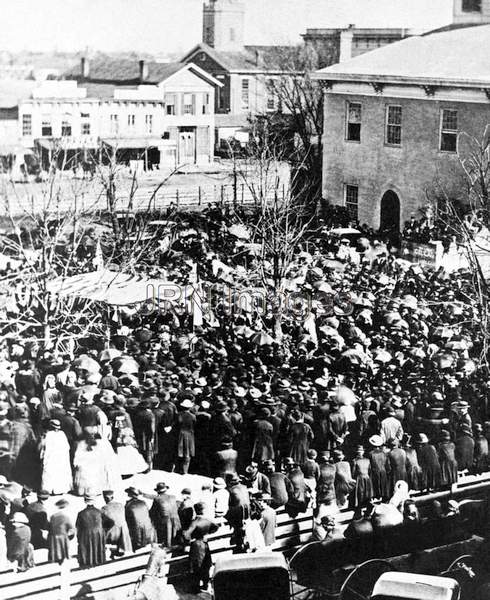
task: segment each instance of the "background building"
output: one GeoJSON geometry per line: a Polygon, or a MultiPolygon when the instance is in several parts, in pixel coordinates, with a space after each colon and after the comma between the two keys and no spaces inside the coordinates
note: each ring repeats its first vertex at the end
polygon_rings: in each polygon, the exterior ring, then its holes
{"type": "Polygon", "coordinates": [[[490,42],[490,24],[479,27],[469,27],[407,39],[319,71],[315,76],[325,86],[323,157],[323,197],[333,204],[346,206],[355,218],[376,228],[397,228],[427,204],[427,193],[434,192],[440,183],[449,195],[461,193],[462,175],[457,152],[464,152],[464,138],[458,138],[460,131],[481,138],[490,119],[490,55],[487,50],[490,42]]]}

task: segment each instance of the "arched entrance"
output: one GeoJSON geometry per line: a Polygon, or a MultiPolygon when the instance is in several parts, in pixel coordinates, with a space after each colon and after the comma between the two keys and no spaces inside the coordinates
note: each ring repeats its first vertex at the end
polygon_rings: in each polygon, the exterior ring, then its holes
{"type": "Polygon", "coordinates": [[[388,190],[383,196],[381,201],[380,220],[380,231],[387,232],[398,233],[400,230],[400,201],[398,196],[393,190],[388,190]]]}

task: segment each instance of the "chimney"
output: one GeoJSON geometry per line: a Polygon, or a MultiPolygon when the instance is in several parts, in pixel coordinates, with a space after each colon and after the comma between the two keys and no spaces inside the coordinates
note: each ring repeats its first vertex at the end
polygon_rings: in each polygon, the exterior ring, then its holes
{"type": "Polygon", "coordinates": [[[340,50],[339,63],[352,58],[352,50],[354,33],[355,25],[348,25],[350,26],[346,29],[341,30],[340,37],[340,50]]]}
{"type": "Polygon", "coordinates": [[[144,83],[148,78],[148,66],[145,62],[145,60],[139,60],[139,81],[140,83],[144,83]]]}
{"type": "Polygon", "coordinates": [[[255,66],[259,67],[261,55],[259,50],[257,49],[255,49],[255,66]]]}
{"type": "Polygon", "coordinates": [[[89,77],[90,67],[88,58],[82,56],[81,61],[81,76],[82,80],[87,80],[89,77]]]}

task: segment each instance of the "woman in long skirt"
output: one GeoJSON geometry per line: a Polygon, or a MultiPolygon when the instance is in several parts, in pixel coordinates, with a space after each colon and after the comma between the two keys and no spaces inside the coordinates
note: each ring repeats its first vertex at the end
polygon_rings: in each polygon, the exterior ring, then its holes
{"type": "Polygon", "coordinates": [[[458,465],[455,456],[455,445],[451,440],[449,431],[443,430],[441,432],[441,440],[438,447],[438,454],[441,471],[441,486],[451,486],[452,484],[457,482],[458,474],[458,465]]]}
{"type": "Polygon", "coordinates": [[[46,490],[51,494],[61,494],[68,493],[72,487],[72,474],[70,462],[70,446],[65,434],[61,429],[61,425],[58,420],[54,419],[50,421],[50,429],[46,433],[41,443],[42,477],[41,488],[46,490]]]}
{"type": "Polygon", "coordinates": [[[353,467],[352,472],[355,484],[354,492],[352,496],[352,501],[355,508],[366,506],[373,496],[373,487],[371,479],[371,469],[370,460],[364,456],[365,453],[364,446],[361,445],[357,447],[356,457],[353,462],[353,467]]]}

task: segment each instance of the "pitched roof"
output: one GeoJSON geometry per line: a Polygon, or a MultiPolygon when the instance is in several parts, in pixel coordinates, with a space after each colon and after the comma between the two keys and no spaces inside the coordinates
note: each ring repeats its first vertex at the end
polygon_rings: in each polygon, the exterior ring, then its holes
{"type": "Polygon", "coordinates": [[[340,81],[360,81],[395,82],[419,84],[455,85],[465,87],[490,85],[490,25],[484,25],[459,29],[408,38],[318,71],[313,75],[314,79],[340,81]]]}
{"type": "MultiPolygon", "coordinates": [[[[93,82],[103,82],[126,83],[139,81],[139,62],[127,59],[121,59],[106,58],[89,61],[89,80],[93,82]]],[[[163,81],[184,67],[182,63],[177,62],[169,63],[160,63],[152,61],[145,61],[145,64],[148,69],[148,76],[145,80],[145,83],[152,84],[157,84],[163,81]]],[[[79,63],[77,66],[63,74],[63,79],[81,79],[81,66],[79,63]]]]}
{"type": "Polygon", "coordinates": [[[185,62],[187,60],[198,52],[206,52],[212,59],[226,70],[231,72],[252,73],[277,72],[285,69],[280,67],[281,51],[285,49],[291,50],[292,46],[246,46],[243,52],[230,52],[217,50],[206,44],[202,43],[196,46],[182,58],[185,62]]]}

